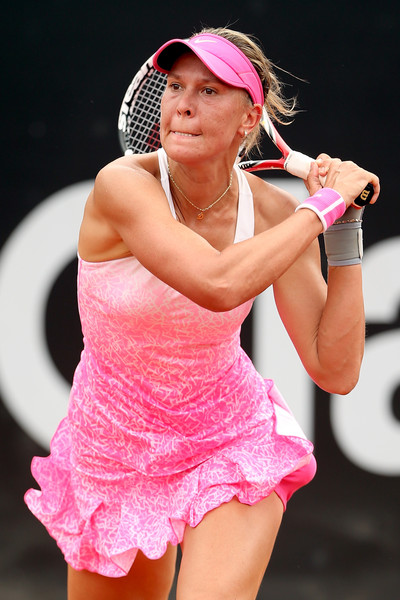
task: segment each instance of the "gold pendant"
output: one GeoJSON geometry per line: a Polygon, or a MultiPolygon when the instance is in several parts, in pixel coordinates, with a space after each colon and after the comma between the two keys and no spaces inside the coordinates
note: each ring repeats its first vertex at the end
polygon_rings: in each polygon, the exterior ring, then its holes
{"type": "Polygon", "coordinates": [[[197,215],[197,218],[198,220],[202,220],[204,218],[204,214],[205,213],[201,212],[197,215]]]}

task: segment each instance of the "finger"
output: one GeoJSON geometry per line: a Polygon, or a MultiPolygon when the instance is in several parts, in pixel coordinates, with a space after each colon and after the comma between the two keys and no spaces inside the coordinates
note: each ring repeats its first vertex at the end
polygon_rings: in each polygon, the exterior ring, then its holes
{"type": "Polygon", "coordinates": [[[329,171],[333,173],[337,171],[342,162],[339,158],[332,158],[327,155],[320,155],[317,160],[319,168],[319,174],[321,179],[326,178],[329,171]]]}
{"type": "Polygon", "coordinates": [[[320,153],[317,158],[316,160],[318,161],[319,160],[331,160],[331,158],[328,154],[324,153],[320,153]]]}
{"type": "Polygon", "coordinates": [[[378,177],[374,174],[370,172],[370,178],[369,182],[373,184],[374,189],[374,193],[371,200],[370,200],[369,204],[374,204],[378,198],[380,193],[380,181],[378,177]]]}
{"type": "MultiPolygon", "coordinates": [[[[368,184],[372,184],[373,188],[374,188],[374,192],[371,198],[368,202],[368,204],[374,204],[376,201],[380,193],[380,182],[378,177],[373,173],[365,170],[358,167],[359,172],[362,179],[363,183],[362,182],[363,187],[359,195],[366,189],[368,184]]],[[[354,205],[357,206],[359,205],[354,205]]]]}
{"type": "Polygon", "coordinates": [[[320,179],[319,167],[317,161],[314,161],[311,165],[309,174],[305,183],[310,195],[312,195],[318,191],[322,187],[320,179]]]}
{"type": "Polygon", "coordinates": [[[324,179],[325,178],[328,171],[331,160],[332,160],[330,156],[324,153],[319,154],[319,155],[316,160],[319,170],[319,175],[320,179],[324,179]]]}
{"type": "Polygon", "coordinates": [[[324,162],[323,166],[320,169],[320,176],[326,177],[325,187],[331,187],[333,186],[337,176],[340,172],[340,169],[343,163],[339,158],[330,159],[328,164],[324,162]],[[324,171],[325,168],[325,173],[324,171]]]}

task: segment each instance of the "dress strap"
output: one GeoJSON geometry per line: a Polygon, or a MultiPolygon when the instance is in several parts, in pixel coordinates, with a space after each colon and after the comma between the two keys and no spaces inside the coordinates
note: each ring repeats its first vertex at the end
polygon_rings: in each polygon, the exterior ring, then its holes
{"type": "Polygon", "coordinates": [[[235,243],[248,239],[254,236],[254,205],[252,192],[244,171],[240,169],[236,164],[235,166],[235,170],[237,174],[239,186],[239,197],[237,221],[234,242],[235,243]]]}
{"type": "Polygon", "coordinates": [[[161,148],[157,151],[158,157],[159,165],[161,180],[161,184],[166,195],[170,209],[172,214],[175,219],[177,218],[175,209],[170,188],[170,182],[169,178],[167,160],[167,156],[164,150],[161,148]]]}

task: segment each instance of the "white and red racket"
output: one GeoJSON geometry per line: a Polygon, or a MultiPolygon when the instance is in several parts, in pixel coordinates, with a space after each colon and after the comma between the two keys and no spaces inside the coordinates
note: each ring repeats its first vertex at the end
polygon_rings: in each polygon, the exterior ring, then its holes
{"type": "MultiPolygon", "coordinates": [[[[120,110],[118,127],[121,146],[125,154],[140,153],[146,153],[157,150],[161,145],[159,133],[160,127],[160,102],[166,86],[167,76],[154,68],[151,56],[142,66],[134,77],[125,94],[120,110]]],[[[306,179],[313,159],[306,155],[291,149],[283,139],[274,126],[265,109],[264,108],[261,123],[268,136],[281,153],[281,157],[277,159],[270,159],[239,161],[238,166],[243,169],[250,172],[275,169],[284,170],[295,176],[306,179]]],[[[368,204],[374,193],[373,185],[369,183],[354,203],[361,207],[368,204]]]]}

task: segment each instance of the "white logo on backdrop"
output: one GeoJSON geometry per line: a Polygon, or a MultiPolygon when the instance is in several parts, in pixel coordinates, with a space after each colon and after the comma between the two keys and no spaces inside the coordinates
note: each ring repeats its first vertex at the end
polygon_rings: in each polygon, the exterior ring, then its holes
{"type": "Polygon", "coordinates": [[[13,232],[0,253],[0,387],[2,398],[10,412],[26,432],[42,446],[47,447],[58,423],[65,414],[69,393],[69,385],[56,368],[49,354],[45,337],[45,313],[48,297],[54,283],[61,272],[76,255],[78,233],[85,201],[94,182],[84,182],[68,187],[52,195],[32,210],[13,232]]]}
{"type": "MultiPolygon", "coordinates": [[[[347,397],[334,396],[331,406],[331,421],[335,437],[342,450],[352,462],[364,469],[378,474],[393,475],[400,475],[400,421],[394,418],[391,402],[394,394],[400,387],[400,327],[377,334],[367,339],[365,353],[358,385],[347,397]]],[[[400,282],[399,271],[400,249],[400,236],[386,240],[366,250],[363,261],[364,286],[367,322],[391,325],[398,317],[400,306],[400,282]]]]}
{"type": "MultiPolygon", "coordinates": [[[[66,188],[49,197],[32,211],[13,232],[0,253],[0,386],[3,400],[10,412],[29,436],[46,448],[60,420],[65,415],[69,393],[69,385],[57,370],[49,354],[45,337],[45,312],[49,294],[58,276],[76,255],[77,239],[84,203],[94,182],[86,181],[66,188]]],[[[367,339],[365,357],[358,387],[346,397],[332,396],[331,418],[333,433],[344,454],[357,466],[379,475],[400,475],[400,424],[391,411],[391,397],[400,384],[399,358],[400,354],[400,329],[393,329],[367,339]]],[[[307,435],[312,439],[314,431],[314,401],[313,384],[305,372],[277,314],[271,292],[269,289],[257,299],[254,309],[254,362],[263,376],[274,378],[307,435]]],[[[393,276],[400,261],[400,238],[392,238],[368,248],[364,257],[364,283],[367,321],[389,323],[395,322],[400,300],[400,280],[393,276]]],[[[301,199],[305,197],[305,188],[299,180],[282,178],[274,182],[301,199]]]]}

